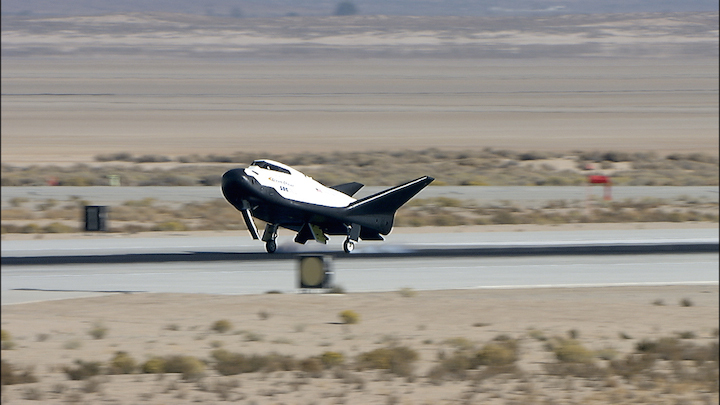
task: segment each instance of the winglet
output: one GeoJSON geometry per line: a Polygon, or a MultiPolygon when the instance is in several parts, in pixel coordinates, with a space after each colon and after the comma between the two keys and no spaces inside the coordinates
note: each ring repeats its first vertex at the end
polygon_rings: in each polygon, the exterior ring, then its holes
{"type": "Polygon", "coordinates": [[[346,183],[330,187],[330,188],[341,192],[349,196],[352,196],[360,190],[364,185],[360,183],[356,182],[352,182],[350,183],[346,183]]]}

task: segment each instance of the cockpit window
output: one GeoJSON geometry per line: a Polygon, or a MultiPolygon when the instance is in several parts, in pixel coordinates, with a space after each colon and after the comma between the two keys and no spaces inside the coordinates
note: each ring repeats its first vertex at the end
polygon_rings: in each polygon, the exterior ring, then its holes
{"type": "Polygon", "coordinates": [[[264,161],[253,161],[251,165],[252,166],[257,166],[264,169],[269,170],[275,171],[287,174],[291,174],[290,171],[284,168],[269,163],[264,161]]]}

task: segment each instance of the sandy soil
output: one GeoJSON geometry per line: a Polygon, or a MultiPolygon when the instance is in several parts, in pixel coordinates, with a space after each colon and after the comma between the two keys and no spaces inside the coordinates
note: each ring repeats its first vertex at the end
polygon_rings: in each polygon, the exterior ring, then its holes
{"type": "Polygon", "coordinates": [[[2,159],[3,163],[90,162],[96,155],[126,151],[136,154],[184,155],[252,151],[256,153],[441,148],[481,150],[486,147],[522,150],[603,150],[718,153],[717,61],[707,61],[579,60],[422,61],[406,65],[402,61],[322,62],[286,62],[281,64],[257,62],[223,62],[208,64],[191,61],[141,61],[127,66],[127,72],[117,72],[118,66],[92,61],[2,61],[2,159]]]}
{"type": "Polygon", "coordinates": [[[464,399],[474,403],[684,403],[717,403],[719,396],[692,384],[672,386],[660,383],[642,389],[620,378],[590,379],[548,376],[542,364],[556,361],[538,337],[564,336],[574,328],[581,343],[591,350],[616,350],[619,357],[634,351],[637,342],[692,330],[696,337],[688,341],[702,346],[716,340],[718,313],[718,285],[708,286],[624,287],[567,289],[472,290],[372,293],[335,295],[295,294],[244,296],[216,296],[181,294],[132,294],[2,306],[2,329],[14,335],[15,349],[3,351],[3,359],[17,366],[34,366],[39,383],[3,387],[3,403],[38,403],[21,399],[34,391],[47,402],[74,401],[81,403],[217,403],[227,399],[262,404],[290,403],[294,404],[455,403],[464,399]],[[155,355],[183,354],[209,360],[212,349],[219,347],[248,355],[277,352],[302,359],[328,351],[341,352],[346,358],[346,371],[326,370],[321,376],[309,377],[300,372],[253,373],[222,377],[209,367],[200,382],[185,382],[177,375],[112,375],[100,380],[98,392],[85,392],[88,382],[69,381],[61,369],[76,360],[109,362],[116,351],[125,351],[140,363],[155,355]],[[449,340],[461,337],[480,347],[500,334],[520,340],[519,372],[499,375],[480,382],[470,377],[433,384],[427,376],[441,351],[454,352],[449,340]],[[418,352],[421,358],[414,364],[413,379],[402,378],[377,370],[356,371],[352,366],[356,355],[391,344],[408,346],[418,352]],[[338,313],[351,308],[361,316],[359,324],[341,325],[338,313]],[[212,322],[227,318],[233,325],[231,330],[223,334],[211,331],[212,322]],[[93,339],[88,333],[99,321],[109,330],[103,339],[93,339]],[[687,298],[694,304],[686,308],[678,303],[687,298]],[[665,305],[652,304],[660,299],[665,305]]]}

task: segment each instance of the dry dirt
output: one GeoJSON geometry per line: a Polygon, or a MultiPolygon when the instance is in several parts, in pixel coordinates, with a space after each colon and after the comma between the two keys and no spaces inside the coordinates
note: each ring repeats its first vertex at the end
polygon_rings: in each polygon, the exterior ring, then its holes
{"type": "Polygon", "coordinates": [[[2,328],[14,335],[15,349],[3,351],[3,359],[17,366],[33,366],[41,382],[3,387],[3,403],[28,404],[39,402],[21,399],[37,391],[47,404],[60,402],[133,404],[196,403],[218,403],[228,400],[262,404],[382,404],[486,403],[495,404],[522,403],[717,403],[718,395],[692,383],[676,384],[659,380],[654,384],[637,386],[642,379],[556,377],[546,374],[543,364],[557,362],[540,338],[565,337],[573,329],[581,343],[590,350],[617,351],[618,359],[633,351],[640,340],[674,336],[680,332],[694,332],[695,339],[685,340],[701,346],[717,340],[718,289],[717,285],[559,289],[469,290],[343,294],[273,294],[246,296],[216,296],[189,294],[130,294],[2,306],[2,328]],[[177,373],[161,376],[144,374],[112,375],[100,380],[98,392],[85,392],[88,382],[68,380],[61,367],[73,365],[74,360],[109,362],[117,351],[125,351],[140,363],[152,356],[183,354],[210,361],[210,352],[218,346],[233,352],[264,355],[275,352],[302,359],[329,351],[343,353],[348,368],[345,372],[328,370],[313,378],[300,372],[253,373],[222,377],[210,368],[199,382],[184,382],[177,373]],[[449,355],[463,338],[480,347],[501,334],[520,341],[519,371],[486,379],[468,378],[432,383],[427,376],[443,350],[449,355]],[[356,371],[352,365],[357,354],[393,344],[410,347],[420,353],[410,380],[377,370],[356,371]],[[360,322],[353,325],[340,324],[339,312],[350,309],[360,314],[360,322]],[[210,330],[214,321],[228,319],[232,330],[221,334],[210,330]],[[100,321],[108,330],[103,339],[93,339],[88,332],[100,321]],[[690,300],[693,306],[680,306],[682,299],[690,300]],[[223,393],[222,384],[233,387],[223,393]]]}

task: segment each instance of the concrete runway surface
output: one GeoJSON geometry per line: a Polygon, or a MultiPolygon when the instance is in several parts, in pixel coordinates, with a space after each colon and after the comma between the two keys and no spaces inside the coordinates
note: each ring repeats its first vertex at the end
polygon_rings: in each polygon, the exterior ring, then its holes
{"type": "MultiPolygon", "coordinates": [[[[508,288],[558,286],[651,285],[718,283],[718,252],[707,253],[622,255],[472,257],[372,258],[355,259],[336,257],[333,262],[335,283],[350,292],[396,290],[404,287],[422,290],[470,288],[508,288]]],[[[250,260],[244,261],[111,264],[95,264],[2,266],[2,305],[39,300],[71,298],[109,292],[171,292],[221,294],[260,294],[271,290],[297,292],[296,260],[250,260]]],[[[504,246],[547,243],[602,244],[607,242],[633,244],[663,241],[681,243],[696,240],[718,240],[717,229],[677,229],[671,230],[459,233],[431,234],[391,234],[384,243],[361,242],[357,251],[402,249],[410,245],[458,246],[463,244],[504,246]]],[[[123,252],[179,252],[193,250],[224,252],[262,252],[262,243],[254,243],[247,237],[230,236],[226,237],[123,238],[85,240],[53,240],[7,241],[2,244],[2,257],[72,254],[92,255],[123,252]]],[[[286,236],[279,239],[281,248],[303,251],[286,236]]],[[[339,250],[339,240],[333,240],[326,250],[339,250]]],[[[318,245],[310,243],[306,249],[317,249],[318,245]]]]}

